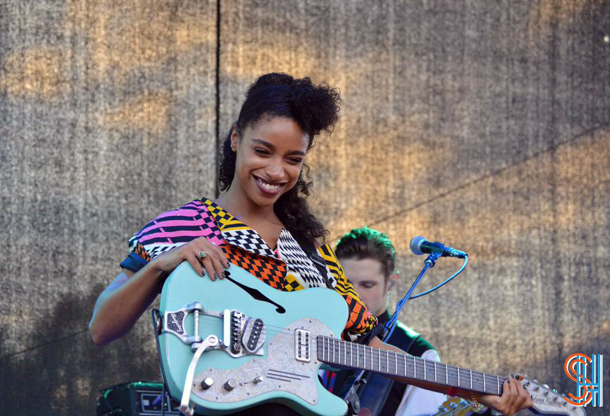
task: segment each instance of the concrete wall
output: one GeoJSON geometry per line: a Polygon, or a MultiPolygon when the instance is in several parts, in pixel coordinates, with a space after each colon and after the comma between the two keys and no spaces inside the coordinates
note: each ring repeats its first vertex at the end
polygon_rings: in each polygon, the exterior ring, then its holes
{"type": "MultiPolygon", "coordinates": [[[[563,361],[574,352],[609,354],[610,257],[606,249],[610,236],[610,47],[602,38],[610,32],[610,4],[599,0],[435,1],[141,1],[11,1],[0,3],[0,238],[4,243],[0,265],[0,414],[92,414],[97,389],[126,380],[160,379],[147,314],[125,338],[104,347],[94,347],[86,331],[95,298],[117,273],[130,236],[154,215],[197,197],[214,195],[217,145],[235,119],[248,84],[268,71],[283,71],[340,87],[344,101],[340,121],[331,137],[321,137],[309,158],[315,185],[314,209],[328,226],[333,240],[353,227],[369,224],[388,233],[397,245],[402,279],[397,290],[404,293],[424,260],[408,254],[408,241],[417,234],[469,251],[472,261],[464,274],[443,290],[408,304],[403,319],[431,341],[446,362],[501,374],[522,371],[567,392],[576,392],[563,371],[563,361]]],[[[430,287],[458,268],[459,262],[442,259],[421,286],[430,287]]]]}

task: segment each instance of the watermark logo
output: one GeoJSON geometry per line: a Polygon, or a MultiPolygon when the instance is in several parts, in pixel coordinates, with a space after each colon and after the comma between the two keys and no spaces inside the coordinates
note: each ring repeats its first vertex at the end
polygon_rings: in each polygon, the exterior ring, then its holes
{"type": "Polygon", "coordinates": [[[569,378],[577,383],[577,396],[573,395],[569,392],[565,400],[572,405],[582,407],[591,403],[593,407],[603,407],[603,355],[599,354],[594,354],[590,357],[580,353],[576,353],[568,357],[564,365],[564,369],[569,378]]]}

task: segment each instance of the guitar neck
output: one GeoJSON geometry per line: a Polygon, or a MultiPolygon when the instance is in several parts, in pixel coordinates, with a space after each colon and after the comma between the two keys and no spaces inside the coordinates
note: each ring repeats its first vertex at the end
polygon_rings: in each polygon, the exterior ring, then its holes
{"type": "Polygon", "coordinates": [[[326,336],[317,336],[317,359],[325,363],[342,367],[355,368],[392,376],[414,380],[418,380],[439,385],[464,389],[476,392],[497,395],[502,395],[502,385],[507,378],[444,364],[438,362],[391,351],[383,350],[363,345],[342,341],[338,339],[326,336]]]}

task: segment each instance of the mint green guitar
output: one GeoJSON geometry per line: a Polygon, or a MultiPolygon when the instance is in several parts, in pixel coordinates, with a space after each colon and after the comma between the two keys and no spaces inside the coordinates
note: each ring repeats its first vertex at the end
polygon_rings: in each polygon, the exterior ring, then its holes
{"type": "MultiPolygon", "coordinates": [[[[183,263],[166,279],[161,296],[161,321],[158,328],[160,364],[171,396],[181,402],[182,413],[221,414],[231,413],[266,402],[280,402],[303,414],[342,415],[348,410],[345,402],[325,389],[318,380],[318,371],[321,365],[328,364],[334,367],[357,368],[414,380],[499,395],[505,378],[343,341],[338,338],[343,330],[348,316],[347,306],[341,295],[322,287],[294,292],[281,292],[270,287],[237,266],[231,266],[225,279],[215,281],[198,276],[188,263],[183,263]]],[[[530,393],[534,401],[534,410],[540,413],[573,416],[585,416],[584,409],[570,405],[554,392],[534,381],[525,380],[521,383],[530,393]]]]}

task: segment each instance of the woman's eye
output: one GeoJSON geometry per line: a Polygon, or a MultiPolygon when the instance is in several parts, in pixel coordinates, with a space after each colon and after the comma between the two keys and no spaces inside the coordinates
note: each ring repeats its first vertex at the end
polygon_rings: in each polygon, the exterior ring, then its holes
{"type": "Polygon", "coordinates": [[[296,165],[302,163],[302,159],[298,158],[292,158],[288,159],[291,164],[295,164],[296,165]]]}
{"type": "Polygon", "coordinates": [[[262,155],[268,155],[269,153],[269,151],[265,149],[261,148],[254,148],[255,153],[262,155]]]}

